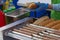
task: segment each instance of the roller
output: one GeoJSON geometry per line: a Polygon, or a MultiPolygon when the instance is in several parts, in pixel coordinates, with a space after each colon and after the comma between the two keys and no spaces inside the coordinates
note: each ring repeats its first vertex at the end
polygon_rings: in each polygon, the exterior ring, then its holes
{"type": "Polygon", "coordinates": [[[35,29],[37,28],[28,27],[24,27],[24,29],[26,29],[36,32],[37,32],[39,31],[35,29]]]}
{"type": "Polygon", "coordinates": [[[46,34],[44,33],[39,33],[40,36],[46,37],[50,39],[57,40],[57,38],[46,34]]]}
{"type": "Polygon", "coordinates": [[[60,36],[55,34],[50,33],[42,31],[43,34],[49,37],[51,37],[55,39],[60,39],[60,36]]]}
{"type": "Polygon", "coordinates": [[[60,37],[60,31],[56,30],[50,31],[51,30],[47,30],[45,31],[51,34],[59,35],[60,37]]]}
{"type": "Polygon", "coordinates": [[[50,38],[41,36],[39,35],[33,34],[33,37],[44,40],[48,40],[49,39],[50,40],[50,38]]]}
{"type": "Polygon", "coordinates": [[[24,34],[31,36],[32,34],[21,30],[15,29],[13,31],[24,34]]]}
{"type": "Polygon", "coordinates": [[[33,34],[37,34],[37,32],[36,32],[29,30],[21,28],[20,29],[20,30],[33,34]]]}
{"type": "Polygon", "coordinates": [[[39,28],[33,27],[35,26],[27,25],[30,27],[28,28],[35,29],[35,31],[39,32],[44,30],[46,29],[39,28]]]}

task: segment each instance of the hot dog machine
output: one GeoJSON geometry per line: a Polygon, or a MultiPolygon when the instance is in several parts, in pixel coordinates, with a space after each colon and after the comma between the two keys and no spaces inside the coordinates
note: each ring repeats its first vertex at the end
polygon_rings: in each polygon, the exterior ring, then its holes
{"type": "Polygon", "coordinates": [[[0,39],[3,40],[3,33],[6,37],[7,36],[20,40],[60,40],[60,32],[54,29],[44,27],[36,25],[32,23],[34,21],[30,21],[34,19],[33,18],[27,17],[23,19],[22,19],[10,24],[5,26],[1,28],[0,29],[0,37],[1,35],[0,39]]]}

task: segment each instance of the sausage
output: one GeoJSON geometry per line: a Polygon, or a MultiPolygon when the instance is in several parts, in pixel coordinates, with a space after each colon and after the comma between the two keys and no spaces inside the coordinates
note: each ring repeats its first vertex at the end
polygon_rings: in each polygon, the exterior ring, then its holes
{"type": "Polygon", "coordinates": [[[32,31],[37,32],[36,29],[27,27],[24,27],[24,28],[32,31]]]}
{"type": "Polygon", "coordinates": [[[21,28],[19,29],[21,30],[29,33],[36,34],[38,33],[27,29],[21,28]]]}
{"type": "Polygon", "coordinates": [[[30,27],[22,27],[24,28],[32,31],[37,32],[41,30],[43,29],[37,30],[36,28],[30,27]]]}
{"type": "Polygon", "coordinates": [[[13,31],[18,32],[24,34],[31,36],[32,34],[21,30],[15,29],[13,29],[13,31]]]}
{"type": "Polygon", "coordinates": [[[35,21],[33,24],[37,25],[42,22],[49,19],[49,17],[47,16],[43,16],[45,17],[42,17],[35,21]]]}
{"type": "Polygon", "coordinates": [[[60,31],[58,30],[49,31],[47,30],[48,33],[53,34],[60,35],[60,31]]]}
{"type": "Polygon", "coordinates": [[[58,24],[54,26],[51,28],[58,30],[60,29],[60,24],[58,24]]]}
{"type": "Polygon", "coordinates": [[[51,38],[41,36],[39,35],[33,34],[33,37],[38,39],[47,40],[51,38]]]}
{"type": "Polygon", "coordinates": [[[44,26],[49,23],[55,21],[53,19],[49,19],[43,22],[39,23],[40,26],[44,26]]]}
{"type": "Polygon", "coordinates": [[[38,32],[40,32],[45,29],[40,28],[32,27],[34,26],[29,26],[29,28],[33,29],[38,32]]]}
{"type": "Polygon", "coordinates": [[[56,40],[51,38],[46,37],[45,36],[43,40],[56,40]]]}
{"type": "Polygon", "coordinates": [[[46,25],[45,26],[49,28],[50,28],[59,23],[60,23],[60,20],[56,21],[54,21],[46,25]]]}
{"type": "Polygon", "coordinates": [[[45,40],[54,40],[56,39],[47,38],[42,39],[45,40]]]}
{"type": "Polygon", "coordinates": [[[55,39],[55,40],[59,38],[57,38],[46,34],[40,33],[38,34],[41,36],[46,37],[51,39],[55,39]],[[42,36],[42,34],[43,34],[43,35],[42,36]]]}

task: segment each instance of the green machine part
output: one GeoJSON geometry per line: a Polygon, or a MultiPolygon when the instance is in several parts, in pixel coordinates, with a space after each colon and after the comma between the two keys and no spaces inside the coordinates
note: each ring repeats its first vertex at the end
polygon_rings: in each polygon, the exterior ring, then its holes
{"type": "MultiPolygon", "coordinates": [[[[58,11],[52,10],[51,13],[51,18],[55,19],[56,20],[60,20],[60,11],[58,11]]],[[[52,4],[59,4],[60,2],[60,0],[51,0],[52,2],[52,4]]]]}

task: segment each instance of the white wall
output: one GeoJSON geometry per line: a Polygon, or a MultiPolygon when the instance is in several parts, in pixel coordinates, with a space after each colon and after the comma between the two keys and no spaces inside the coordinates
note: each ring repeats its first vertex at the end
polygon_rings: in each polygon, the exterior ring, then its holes
{"type": "Polygon", "coordinates": [[[47,3],[51,4],[51,0],[40,0],[41,3],[47,3]]]}
{"type": "Polygon", "coordinates": [[[21,5],[21,3],[24,4],[30,2],[36,2],[47,3],[51,4],[51,0],[19,0],[18,3],[18,5],[21,5]]]}

